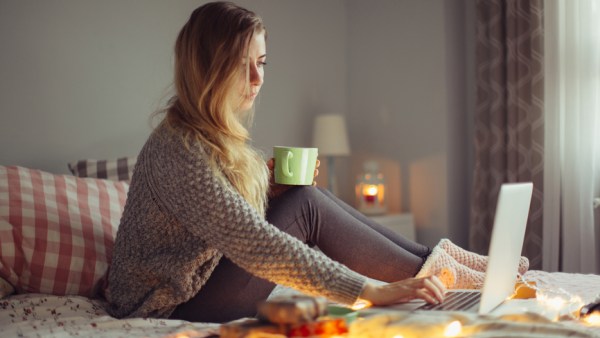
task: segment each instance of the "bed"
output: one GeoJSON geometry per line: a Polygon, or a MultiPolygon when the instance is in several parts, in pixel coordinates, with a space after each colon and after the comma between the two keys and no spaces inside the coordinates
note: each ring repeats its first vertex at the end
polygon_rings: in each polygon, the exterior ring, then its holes
{"type": "MultiPolygon", "coordinates": [[[[0,337],[206,337],[218,337],[220,325],[213,323],[193,323],[177,320],[151,319],[116,319],[108,315],[104,309],[105,301],[79,296],[58,296],[45,294],[29,293],[8,296],[0,300],[0,337]]],[[[371,337],[375,338],[390,337],[415,337],[442,336],[449,326],[457,321],[461,323],[462,334],[456,336],[484,337],[600,337],[600,326],[591,326],[568,316],[564,309],[561,320],[555,322],[555,313],[546,311],[536,300],[514,300],[514,312],[496,317],[459,313],[411,313],[390,311],[383,309],[372,309],[359,311],[360,319],[350,324],[347,338],[371,337]],[[532,309],[538,311],[526,312],[522,309],[532,309]]],[[[525,275],[530,280],[536,280],[541,287],[559,287],[563,290],[586,300],[593,299],[600,288],[600,276],[532,271],[525,275]]],[[[292,292],[280,286],[273,292],[279,296],[292,292]]]]}
{"type": "MultiPolygon", "coordinates": [[[[135,162],[135,157],[104,161],[86,160],[69,164],[73,175],[58,175],[38,170],[13,166],[0,166],[0,337],[218,337],[221,325],[213,323],[193,323],[177,320],[155,319],[117,319],[106,314],[104,301],[98,295],[104,284],[106,272],[112,255],[112,245],[128,189],[128,182],[135,162]]],[[[590,275],[530,271],[525,276],[527,280],[536,282],[539,299],[516,299],[511,301],[511,311],[494,316],[454,313],[410,313],[373,308],[358,311],[358,319],[351,323],[346,337],[393,337],[456,336],[489,337],[503,336],[526,337],[600,337],[600,323],[593,325],[571,316],[577,307],[596,298],[600,292],[600,276],[590,275]],[[554,308],[557,299],[563,302],[554,308]]],[[[293,290],[277,287],[271,296],[292,295],[293,290]]]]}

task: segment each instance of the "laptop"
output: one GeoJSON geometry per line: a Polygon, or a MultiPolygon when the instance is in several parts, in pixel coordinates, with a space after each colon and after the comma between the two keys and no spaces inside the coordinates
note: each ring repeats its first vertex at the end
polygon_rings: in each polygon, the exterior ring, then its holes
{"type": "Polygon", "coordinates": [[[421,300],[417,300],[406,303],[385,307],[391,310],[436,310],[478,312],[480,314],[487,314],[504,302],[514,291],[519,261],[521,254],[533,188],[533,183],[511,183],[502,185],[499,194],[488,255],[489,259],[482,290],[448,290],[444,302],[438,305],[428,304],[421,300]],[[467,298],[458,301],[453,298],[467,298]]]}

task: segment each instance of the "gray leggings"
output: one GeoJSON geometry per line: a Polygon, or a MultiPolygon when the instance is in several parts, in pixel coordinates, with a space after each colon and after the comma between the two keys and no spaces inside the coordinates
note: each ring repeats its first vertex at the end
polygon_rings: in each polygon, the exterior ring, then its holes
{"type": "MultiPolygon", "coordinates": [[[[267,220],[282,230],[301,240],[311,247],[315,246],[329,257],[366,276],[388,282],[396,281],[412,277],[418,272],[432,249],[409,240],[378,224],[337,198],[327,190],[313,187],[295,187],[271,200],[267,212],[267,220]]],[[[225,322],[244,317],[253,317],[256,313],[256,303],[266,299],[276,284],[254,276],[240,268],[224,256],[205,285],[193,298],[177,307],[171,317],[196,322],[225,322]]]]}

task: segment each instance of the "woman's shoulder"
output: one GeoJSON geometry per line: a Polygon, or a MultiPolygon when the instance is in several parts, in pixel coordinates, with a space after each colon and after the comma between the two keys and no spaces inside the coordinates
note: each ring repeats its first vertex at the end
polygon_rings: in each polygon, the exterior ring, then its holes
{"type": "Polygon", "coordinates": [[[198,158],[199,157],[204,158],[206,155],[206,151],[204,145],[196,138],[191,134],[186,132],[182,127],[169,125],[169,124],[163,121],[153,130],[145,145],[143,151],[150,152],[158,152],[163,154],[161,155],[173,155],[198,158]]]}
{"type": "Polygon", "coordinates": [[[150,135],[147,143],[156,144],[168,144],[173,143],[177,144],[183,141],[184,135],[182,128],[170,125],[165,121],[161,121],[154,129],[150,135]]]}

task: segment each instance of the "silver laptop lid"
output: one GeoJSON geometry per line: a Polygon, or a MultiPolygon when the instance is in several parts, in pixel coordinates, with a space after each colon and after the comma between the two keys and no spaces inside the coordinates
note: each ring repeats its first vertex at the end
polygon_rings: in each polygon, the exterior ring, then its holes
{"type": "Polygon", "coordinates": [[[518,269],[518,265],[522,249],[533,188],[533,183],[511,183],[502,185],[499,194],[488,256],[489,260],[478,313],[484,314],[489,312],[513,294],[518,269]]]}

